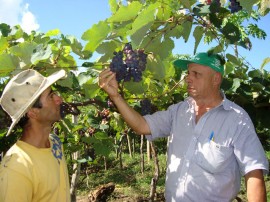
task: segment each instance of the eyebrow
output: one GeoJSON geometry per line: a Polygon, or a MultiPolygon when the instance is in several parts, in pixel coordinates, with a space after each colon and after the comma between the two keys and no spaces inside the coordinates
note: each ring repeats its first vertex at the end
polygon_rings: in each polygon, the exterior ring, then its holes
{"type": "Polygon", "coordinates": [[[201,72],[197,70],[191,70],[187,71],[190,73],[190,72],[194,73],[198,73],[201,74],[201,72]]]}
{"type": "Polygon", "coordinates": [[[46,97],[48,97],[54,92],[51,88],[50,91],[47,95],[46,97]]]}

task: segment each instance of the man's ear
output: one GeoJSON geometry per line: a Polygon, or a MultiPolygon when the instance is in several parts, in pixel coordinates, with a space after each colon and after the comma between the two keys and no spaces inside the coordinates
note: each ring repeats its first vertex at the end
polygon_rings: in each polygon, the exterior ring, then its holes
{"type": "Polygon", "coordinates": [[[222,81],[222,77],[221,73],[216,72],[214,76],[214,84],[216,85],[220,85],[222,81]]]}
{"type": "Polygon", "coordinates": [[[27,112],[27,116],[30,118],[35,119],[38,117],[39,113],[39,109],[37,108],[32,108],[27,112]]]}

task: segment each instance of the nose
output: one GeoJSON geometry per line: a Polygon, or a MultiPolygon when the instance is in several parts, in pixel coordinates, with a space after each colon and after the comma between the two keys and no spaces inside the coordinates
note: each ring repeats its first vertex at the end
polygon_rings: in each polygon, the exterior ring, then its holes
{"type": "Polygon", "coordinates": [[[60,95],[56,95],[55,93],[54,97],[54,101],[55,99],[56,104],[60,105],[63,101],[62,97],[60,95]]]}
{"type": "Polygon", "coordinates": [[[185,81],[186,83],[190,83],[191,81],[190,75],[188,73],[185,77],[185,81]]]}

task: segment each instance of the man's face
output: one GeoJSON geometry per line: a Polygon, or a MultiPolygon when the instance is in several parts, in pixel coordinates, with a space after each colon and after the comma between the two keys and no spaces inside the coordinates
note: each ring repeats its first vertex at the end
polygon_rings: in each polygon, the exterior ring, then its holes
{"type": "Polygon", "coordinates": [[[52,91],[51,87],[49,87],[42,93],[40,97],[40,101],[42,105],[42,108],[40,108],[39,116],[39,120],[46,123],[47,121],[50,125],[51,124],[61,119],[60,112],[60,105],[62,102],[62,98],[53,91],[52,91]]]}
{"type": "Polygon", "coordinates": [[[214,83],[214,79],[216,72],[210,68],[206,66],[200,65],[195,63],[191,63],[188,67],[188,74],[186,78],[187,88],[188,94],[195,99],[198,98],[198,99],[207,97],[213,90],[214,83]]]}

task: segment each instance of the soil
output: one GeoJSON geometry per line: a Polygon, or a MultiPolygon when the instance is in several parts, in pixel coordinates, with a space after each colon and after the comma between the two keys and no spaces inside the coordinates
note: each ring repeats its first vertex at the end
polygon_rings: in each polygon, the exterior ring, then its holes
{"type": "MultiPolygon", "coordinates": [[[[119,193],[113,193],[107,201],[108,202],[148,202],[149,200],[150,199],[138,196],[134,197],[128,196],[123,195],[119,193]]],[[[85,196],[77,196],[77,198],[76,202],[90,202],[88,199],[87,195],[85,196]]],[[[157,200],[154,201],[156,202],[165,202],[165,200],[162,193],[157,196],[157,200]]]]}

